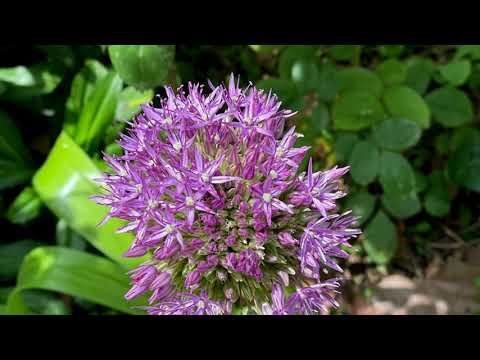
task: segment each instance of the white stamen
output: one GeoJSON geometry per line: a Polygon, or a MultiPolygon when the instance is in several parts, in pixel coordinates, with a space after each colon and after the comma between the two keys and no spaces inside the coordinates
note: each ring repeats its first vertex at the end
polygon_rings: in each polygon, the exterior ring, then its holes
{"type": "Polygon", "coordinates": [[[176,152],[177,150],[177,152],[180,151],[182,148],[182,146],[180,142],[174,142],[176,143],[172,143],[174,144],[172,145],[176,152]]]}
{"type": "Polygon", "coordinates": [[[186,196],[185,202],[187,206],[193,206],[194,204],[195,203],[193,198],[189,196],[187,198],[186,196]]]}
{"type": "Polygon", "coordinates": [[[278,177],[278,173],[274,170],[272,169],[269,174],[272,179],[276,179],[278,177]]]}
{"type": "Polygon", "coordinates": [[[265,202],[270,203],[272,199],[272,195],[269,193],[264,193],[262,197],[265,202]]]}
{"type": "Polygon", "coordinates": [[[171,117],[167,117],[164,119],[164,123],[168,125],[170,125],[174,122],[173,121],[171,117]]]}
{"type": "Polygon", "coordinates": [[[202,181],[206,183],[208,183],[210,179],[209,175],[207,173],[203,173],[201,176],[202,181]]]}

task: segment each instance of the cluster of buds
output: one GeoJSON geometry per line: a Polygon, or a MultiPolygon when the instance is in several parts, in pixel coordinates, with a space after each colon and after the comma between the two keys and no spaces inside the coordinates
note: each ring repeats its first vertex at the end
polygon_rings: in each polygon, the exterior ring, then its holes
{"type": "Polygon", "coordinates": [[[149,314],[207,314],[211,315],[230,314],[236,308],[248,308],[258,314],[307,314],[324,313],[336,305],[335,298],[340,282],[329,273],[342,271],[335,258],[347,258],[348,241],[361,233],[354,226],[357,219],[349,212],[338,214],[336,200],[347,195],[342,189],[341,177],[348,171],[347,167],[314,172],[311,158],[306,172],[297,173],[309,147],[293,147],[300,135],[294,127],[284,132],[285,120],[294,115],[292,111],[281,109],[281,103],[273,93],[257,89],[251,84],[245,89],[240,88],[232,75],[228,84],[215,87],[209,81],[210,93],[205,94],[203,85],[188,83],[188,95],[181,86],[176,93],[168,86],[159,107],[144,105],[141,113],[132,122],[127,135],[121,133],[119,143],[125,153],[118,157],[104,156],[112,171],[99,180],[104,184],[105,194],[94,197],[96,202],[111,208],[104,221],[114,217],[128,221],[118,232],[135,232],[135,238],[125,256],[132,257],[148,256],[148,261],[130,272],[132,287],[125,297],[129,300],[148,292],[150,305],[144,307],[149,314]]]}

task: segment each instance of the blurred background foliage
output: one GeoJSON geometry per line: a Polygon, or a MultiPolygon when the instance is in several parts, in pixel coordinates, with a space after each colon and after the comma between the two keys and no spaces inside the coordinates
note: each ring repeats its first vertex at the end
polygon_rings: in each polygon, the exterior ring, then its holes
{"type": "MultiPolygon", "coordinates": [[[[350,194],[341,205],[361,217],[360,224],[364,233],[351,250],[352,255],[347,265],[345,303],[350,304],[358,297],[371,298],[374,280],[395,273],[411,278],[425,278],[433,261],[455,255],[463,259],[479,243],[480,141],[479,119],[480,91],[480,45],[235,45],[231,46],[115,45],[40,45],[36,46],[7,46],[0,49],[0,219],[3,235],[0,241],[0,314],[104,314],[137,313],[122,297],[129,285],[125,270],[140,261],[121,257],[131,239],[131,234],[113,234],[120,221],[110,221],[100,229],[95,227],[108,210],[87,199],[99,189],[92,179],[107,170],[101,153],[117,154],[121,150],[114,141],[143,103],[156,100],[154,94],[164,94],[163,85],[178,86],[189,81],[216,84],[226,81],[230,73],[240,75],[242,86],[250,82],[266,90],[273,89],[285,106],[299,112],[289,122],[304,134],[300,145],[310,145],[317,171],[335,165],[352,167],[344,185],[350,194]]],[[[480,271],[467,280],[474,286],[480,285],[480,271]]],[[[354,307],[344,306],[337,313],[355,313],[354,307]]]]}

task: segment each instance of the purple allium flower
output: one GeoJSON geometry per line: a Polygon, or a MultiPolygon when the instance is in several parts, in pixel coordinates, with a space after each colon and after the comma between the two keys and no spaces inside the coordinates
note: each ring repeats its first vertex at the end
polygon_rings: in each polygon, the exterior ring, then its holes
{"type": "Polygon", "coordinates": [[[348,171],[348,167],[314,172],[311,158],[306,173],[298,173],[298,169],[309,147],[293,147],[299,135],[292,127],[283,135],[285,120],[295,114],[282,108],[276,96],[251,86],[242,90],[232,75],[229,84],[215,87],[209,82],[210,94],[204,94],[204,86],[188,84],[188,95],[181,86],[175,94],[172,88],[166,87],[166,98],[160,100],[160,108],[144,104],[143,112],[132,121],[128,134],[121,134],[119,142],[125,153],[120,157],[104,156],[112,171],[101,179],[106,190],[105,194],[94,197],[99,204],[109,206],[110,210],[103,222],[114,216],[127,222],[118,232],[135,232],[135,238],[125,256],[150,256],[147,262],[130,272],[132,287],[126,295],[128,300],[145,293],[150,293],[148,312],[152,314],[230,314],[233,307],[247,307],[260,314],[308,314],[323,313],[336,304],[334,294],[340,283],[325,278],[328,270],[343,271],[334,259],[348,257],[343,248],[361,232],[353,227],[356,220],[350,213],[338,214],[336,200],[345,196],[340,178],[348,171]]]}

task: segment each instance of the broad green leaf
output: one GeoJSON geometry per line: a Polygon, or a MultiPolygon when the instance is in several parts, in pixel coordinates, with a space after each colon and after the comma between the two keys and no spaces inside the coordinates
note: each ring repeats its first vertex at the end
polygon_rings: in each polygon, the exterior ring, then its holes
{"type": "Polygon", "coordinates": [[[370,217],[374,210],[375,207],[376,197],[365,191],[363,191],[353,193],[348,199],[345,206],[347,210],[352,210],[353,215],[359,217],[358,222],[359,227],[366,222],[370,217]]]}
{"type": "Polygon", "coordinates": [[[282,50],[283,48],[287,46],[288,45],[249,45],[249,47],[253,49],[255,52],[262,53],[270,53],[282,50]]]}
{"type": "Polygon", "coordinates": [[[424,200],[424,206],[427,212],[431,215],[437,217],[443,217],[449,214],[450,210],[450,201],[443,191],[431,189],[426,194],[424,200]]]}
{"type": "Polygon", "coordinates": [[[104,206],[99,205],[88,198],[93,195],[101,194],[100,186],[91,179],[98,178],[102,175],[87,155],[64,131],[57,139],[46,161],[33,177],[33,185],[35,190],[44,203],[58,218],[63,219],[75,231],[81,235],[100,251],[114,260],[126,266],[133,266],[140,263],[144,259],[130,259],[121,256],[128,248],[133,239],[132,235],[128,233],[116,234],[116,229],[126,223],[113,218],[99,228],[97,225],[107,213],[108,209],[104,206]]]}
{"type": "Polygon", "coordinates": [[[361,185],[367,185],[372,182],[376,177],[378,172],[379,154],[377,147],[372,143],[368,141],[362,141],[357,143],[354,147],[349,161],[351,168],[350,172],[352,177],[355,182],[361,185]]]}
{"type": "Polygon", "coordinates": [[[87,244],[85,240],[77,233],[71,229],[68,225],[65,220],[59,219],[57,222],[55,234],[56,242],[57,245],[83,251],[87,248],[87,244]]]}
{"type": "Polygon", "coordinates": [[[407,195],[402,195],[388,194],[386,193],[382,195],[382,203],[386,210],[392,215],[396,218],[401,219],[406,219],[415,215],[419,213],[422,209],[420,201],[415,193],[407,195]]]}
{"type": "Polygon", "coordinates": [[[431,81],[432,75],[434,72],[434,64],[430,59],[426,58],[413,58],[406,62],[407,68],[406,79],[404,84],[413,89],[422,96],[426,92],[431,81]]]}
{"type": "Polygon", "coordinates": [[[128,121],[132,119],[135,115],[139,113],[141,109],[140,107],[142,104],[150,102],[153,98],[154,94],[153,90],[140,91],[132,87],[128,87],[123,89],[119,96],[118,104],[116,110],[115,119],[122,121],[128,121]]]}
{"type": "Polygon", "coordinates": [[[342,70],[338,72],[339,81],[340,85],[339,92],[349,91],[368,92],[373,93],[376,97],[380,97],[383,91],[383,84],[380,78],[373,72],[367,69],[359,67],[350,67],[342,70]]]}
{"type": "Polygon", "coordinates": [[[323,63],[319,65],[317,81],[315,88],[315,90],[320,100],[327,101],[333,101],[340,87],[340,82],[339,78],[338,73],[334,65],[330,63],[323,63]]]}
{"type": "Polygon", "coordinates": [[[369,224],[365,230],[364,247],[369,257],[374,262],[380,265],[387,264],[392,259],[396,252],[398,239],[395,226],[385,213],[383,211],[379,210],[373,219],[369,224]]]}
{"type": "Polygon", "coordinates": [[[376,72],[383,81],[385,85],[389,86],[392,85],[397,85],[401,84],[405,81],[407,73],[406,67],[403,63],[398,60],[394,59],[389,59],[382,63],[376,68],[376,72]]]}
{"type": "Polygon", "coordinates": [[[421,172],[416,170],[414,170],[415,180],[415,192],[417,193],[421,193],[426,189],[428,185],[428,181],[426,176],[421,172]]]}
{"type": "MultiPolygon", "coordinates": [[[[468,85],[470,89],[474,92],[478,94],[480,91],[480,63],[477,63],[473,65],[472,73],[468,80],[468,85]]],[[[1,94],[1,89],[0,92],[1,94]]]]}
{"type": "Polygon", "coordinates": [[[386,89],[383,100],[387,109],[393,116],[405,118],[414,122],[423,129],[429,128],[430,124],[430,111],[427,105],[420,95],[415,91],[406,86],[398,85],[386,89]]]}
{"type": "Polygon", "coordinates": [[[22,299],[27,308],[35,315],[71,315],[71,311],[60,297],[59,295],[48,291],[42,290],[31,289],[22,291],[22,299]]]}
{"type": "Polygon", "coordinates": [[[282,79],[289,80],[291,79],[292,72],[292,68],[295,62],[299,60],[305,60],[314,59],[317,49],[313,46],[298,45],[289,46],[283,50],[279,58],[279,74],[282,79]]]}
{"type": "Polygon", "coordinates": [[[328,109],[326,105],[322,103],[318,103],[314,108],[312,112],[311,119],[311,129],[315,131],[316,133],[320,133],[323,130],[327,129],[328,126],[330,122],[330,117],[328,109]]]}
{"type": "Polygon", "coordinates": [[[7,244],[0,244],[0,281],[6,281],[13,280],[17,274],[20,268],[22,262],[25,255],[40,244],[32,240],[22,240],[7,244]]]}
{"type": "Polygon", "coordinates": [[[315,89],[318,82],[319,70],[315,62],[311,60],[306,60],[302,59],[294,62],[291,71],[291,78],[294,84],[295,83],[301,94],[305,94],[315,89]]]}
{"type": "Polygon", "coordinates": [[[8,314],[28,314],[32,313],[23,300],[22,291],[32,289],[47,290],[80,297],[98,304],[131,314],[140,313],[136,310],[131,307],[140,303],[136,302],[127,302],[124,298],[124,294],[129,290],[129,279],[124,270],[120,266],[109,260],[98,256],[75,250],[59,247],[39,247],[28,254],[23,261],[17,280],[17,286],[8,298],[7,309],[8,314]]]}
{"type": "Polygon", "coordinates": [[[464,84],[467,80],[470,75],[471,71],[471,65],[470,61],[466,60],[461,60],[457,61],[453,61],[447,64],[440,66],[438,70],[440,74],[446,82],[453,86],[460,86],[464,84]]]}
{"type": "Polygon", "coordinates": [[[78,125],[75,132],[75,141],[84,149],[89,153],[96,150],[107,127],[111,124],[114,119],[120,93],[122,89],[122,81],[118,75],[112,72],[97,82],[90,95],[79,116],[78,125]]]}
{"type": "Polygon", "coordinates": [[[333,116],[335,129],[339,130],[358,131],[369,127],[385,118],[385,115],[383,107],[379,100],[372,93],[357,91],[349,91],[342,94],[335,102],[333,108],[333,116]]]}
{"type": "Polygon", "coordinates": [[[454,57],[454,60],[458,60],[468,56],[469,57],[473,60],[479,60],[480,58],[480,45],[457,45],[457,51],[454,57]]]}
{"type": "Polygon", "coordinates": [[[8,69],[0,69],[0,81],[5,81],[10,85],[3,96],[7,100],[12,102],[23,101],[31,101],[32,97],[49,94],[55,90],[62,80],[62,74],[57,73],[61,70],[55,64],[47,63],[40,63],[28,68],[21,66],[8,69]],[[2,76],[2,70],[6,70],[3,74],[3,79],[2,76]],[[13,70],[13,72],[9,72],[7,71],[13,70]]]}
{"type": "Polygon", "coordinates": [[[349,159],[355,145],[359,140],[359,136],[355,133],[349,133],[337,132],[336,137],[334,148],[335,149],[336,159],[339,162],[345,162],[349,159]]]}
{"type": "Polygon", "coordinates": [[[330,50],[330,54],[335,60],[342,61],[348,61],[353,60],[361,49],[361,45],[333,45],[330,50]]]}
{"type": "Polygon", "coordinates": [[[15,224],[25,224],[32,220],[40,215],[43,205],[41,200],[35,192],[35,191],[32,187],[28,186],[18,195],[10,206],[7,210],[6,214],[6,218],[11,222],[15,224]]]}
{"type": "Polygon", "coordinates": [[[397,57],[401,55],[405,48],[405,45],[382,45],[378,46],[379,53],[384,57],[389,58],[393,57],[397,57]]]}
{"type": "Polygon", "coordinates": [[[267,93],[272,89],[272,93],[276,94],[283,103],[289,103],[293,100],[298,96],[298,92],[294,84],[290,81],[284,79],[272,78],[267,78],[269,79],[264,79],[257,82],[256,86],[258,89],[262,89],[267,93]]]}
{"type": "Polygon", "coordinates": [[[385,193],[398,196],[402,195],[404,196],[408,196],[415,193],[416,188],[415,183],[415,176],[412,168],[409,162],[401,154],[384,151],[380,157],[379,180],[385,193]]]}
{"type": "Polygon", "coordinates": [[[4,82],[18,86],[33,86],[35,83],[35,77],[33,73],[27,67],[23,66],[15,66],[17,67],[4,68],[0,68],[0,81],[4,81],[4,82]]]}
{"type": "Polygon", "coordinates": [[[450,148],[451,142],[451,135],[447,133],[442,133],[435,138],[435,148],[438,153],[444,155],[448,154],[450,148]]]}
{"type": "Polygon", "coordinates": [[[450,137],[451,144],[450,148],[455,150],[461,145],[465,143],[480,142],[480,130],[476,128],[469,126],[465,126],[458,128],[454,129],[453,136],[450,137]]]}
{"type": "Polygon", "coordinates": [[[448,162],[448,171],[450,179],[455,183],[473,191],[480,192],[480,137],[477,136],[461,142],[455,150],[448,162]]]}
{"type": "Polygon", "coordinates": [[[433,91],[427,95],[426,100],[432,112],[434,119],[445,127],[457,127],[468,123],[472,121],[474,116],[473,106],[472,103],[465,93],[460,90],[447,86],[440,88],[433,91]]]}
{"type": "Polygon", "coordinates": [[[415,123],[409,120],[402,118],[390,118],[379,123],[373,130],[373,138],[378,146],[384,149],[394,151],[401,151],[413,146],[417,143],[420,138],[422,132],[419,126],[415,123]]]}
{"type": "Polygon", "coordinates": [[[151,89],[165,84],[169,71],[174,59],[175,53],[175,45],[110,45],[108,49],[110,58],[114,68],[120,76],[128,85],[132,85],[141,90],[151,89]]]}

